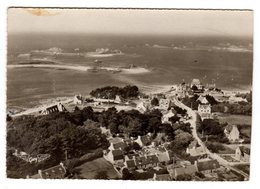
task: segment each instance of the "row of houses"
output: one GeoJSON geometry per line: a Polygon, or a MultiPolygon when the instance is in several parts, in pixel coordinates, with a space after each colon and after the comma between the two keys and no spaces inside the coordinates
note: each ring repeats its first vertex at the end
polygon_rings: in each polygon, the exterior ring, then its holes
{"type": "Polygon", "coordinates": [[[199,172],[205,174],[209,174],[216,171],[220,169],[220,164],[215,160],[207,158],[205,158],[194,162],[194,164],[191,164],[191,163],[187,161],[183,164],[177,165],[177,166],[173,164],[174,165],[167,166],[167,169],[171,177],[171,178],[175,179],[179,176],[184,175],[189,175],[194,176],[196,172],[199,172]]]}
{"type": "Polygon", "coordinates": [[[158,106],[154,106],[151,104],[151,100],[153,99],[142,99],[141,102],[140,102],[136,105],[136,109],[142,113],[143,113],[149,110],[156,109],[162,110],[165,111],[169,109],[167,108],[169,108],[171,104],[171,100],[170,100],[166,98],[158,97],[159,104],[158,106]]]}
{"type": "Polygon", "coordinates": [[[205,175],[213,174],[214,173],[221,170],[220,163],[219,165],[218,161],[207,158],[205,158],[194,162],[194,164],[192,164],[188,161],[178,161],[173,163],[173,164],[165,166],[167,167],[168,174],[159,175],[155,174],[152,180],[178,180],[179,177],[182,176],[188,175],[194,178],[197,172],[198,173],[199,172],[204,174],[205,175]]]}
{"type": "Polygon", "coordinates": [[[63,163],[60,163],[60,164],[50,168],[44,170],[40,170],[39,168],[38,173],[38,174],[31,176],[27,176],[27,178],[38,179],[64,179],[66,176],[67,170],[63,163]]]}
{"type": "Polygon", "coordinates": [[[103,155],[105,159],[114,165],[128,168],[129,170],[142,169],[146,169],[151,167],[155,167],[159,164],[162,163],[166,163],[170,161],[171,159],[170,152],[163,146],[159,146],[155,145],[155,143],[151,141],[151,137],[148,135],[144,135],[146,136],[139,136],[135,139],[124,139],[117,137],[109,139],[110,143],[110,145],[108,149],[104,151],[104,155],[103,155]],[[127,153],[125,152],[125,148],[133,143],[137,143],[139,145],[140,149],[141,150],[131,150],[131,151],[127,153]]]}

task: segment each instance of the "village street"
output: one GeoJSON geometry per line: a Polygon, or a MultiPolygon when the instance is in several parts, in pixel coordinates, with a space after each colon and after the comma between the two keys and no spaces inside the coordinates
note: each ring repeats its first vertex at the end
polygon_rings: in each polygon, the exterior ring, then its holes
{"type": "Polygon", "coordinates": [[[198,136],[197,131],[197,115],[196,111],[193,110],[187,106],[182,103],[178,100],[174,98],[174,100],[173,100],[175,104],[176,105],[183,109],[187,110],[187,114],[192,118],[187,121],[187,122],[191,124],[192,129],[192,133],[193,137],[197,140],[198,144],[203,147],[208,155],[213,159],[217,160],[220,164],[228,169],[232,170],[244,176],[246,181],[247,179],[248,181],[249,175],[240,170],[233,167],[229,165],[229,163],[218,155],[218,154],[210,152],[209,150],[204,143],[198,136]]]}

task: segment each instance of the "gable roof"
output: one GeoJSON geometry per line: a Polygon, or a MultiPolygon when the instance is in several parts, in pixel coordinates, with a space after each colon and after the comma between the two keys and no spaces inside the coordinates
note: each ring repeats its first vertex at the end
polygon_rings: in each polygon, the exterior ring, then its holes
{"type": "Polygon", "coordinates": [[[132,159],[128,160],[127,159],[126,164],[127,168],[134,168],[135,166],[135,161],[132,159]]]}
{"type": "Polygon", "coordinates": [[[207,109],[211,107],[210,104],[199,104],[198,108],[201,109],[207,109]]]}
{"type": "Polygon", "coordinates": [[[186,174],[190,175],[195,173],[196,171],[197,173],[197,167],[194,165],[186,165],[188,166],[180,167],[179,167],[172,169],[169,171],[170,173],[173,177],[177,177],[177,176],[186,174]]]}
{"type": "Polygon", "coordinates": [[[205,104],[209,104],[209,103],[206,97],[204,96],[198,96],[200,97],[196,100],[199,101],[201,102],[199,103],[205,104]]]}
{"type": "Polygon", "coordinates": [[[115,150],[116,149],[122,149],[123,150],[127,145],[123,142],[120,142],[112,144],[115,150]]]}
{"type": "Polygon", "coordinates": [[[59,179],[64,178],[64,176],[66,172],[66,170],[61,165],[57,165],[57,166],[52,167],[48,169],[42,170],[41,173],[43,179],[59,179]]]}
{"type": "Polygon", "coordinates": [[[124,159],[124,155],[122,150],[112,150],[112,152],[111,152],[115,161],[116,160],[124,159]]]}
{"type": "Polygon", "coordinates": [[[198,170],[201,171],[211,170],[216,169],[220,167],[219,162],[216,160],[208,160],[204,161],[199,161],[197,164],[198,170]]]}
{"type": "Polygon", "coordinates": [[[146,145],[150,143],[151,141],[150,142],[150,137],[146,135],[142,136],[138,136],[137,140],[141,139],[140,140],[144,146],[145,145],[146,145]]]}
{"type": "Polygon", "coordinates": [[[158,163],[159,161],[157,156],[155,155],[148,155],[147,157],[143,156],[139,157],[136,157],[135,161],[137,166],[140,166],[150,164],[158,163]]]}
{"type": "Polygon", "coordinates": [[[250,149],[246,147],[242,146],[237,147],[240,149],[242,155],[244,155],[244,153],[250,155],[250,149]]]}
{"type": "Polygon", "coordinates": [[[189,154],[192,156],[198,156],[206,154],[206,153],[205,149],[201,146],[199,147],[197,147],[189,149],[189,154]]]}
{"type": "Polygon", "coordinates": [[[168,152],[164,151],[166,152],[158,153],[157,155],[159,162],[166,162],[170,160],[170,158],[168,154],[168,152]]]}
{"type": "Polygon", "coordinates": [[[159,161],[158,157],[155,155],[149,155],[148,154],[147,159],[149,163],[154,163],[152,164],[157,163],[159,162],[159,161]]]}

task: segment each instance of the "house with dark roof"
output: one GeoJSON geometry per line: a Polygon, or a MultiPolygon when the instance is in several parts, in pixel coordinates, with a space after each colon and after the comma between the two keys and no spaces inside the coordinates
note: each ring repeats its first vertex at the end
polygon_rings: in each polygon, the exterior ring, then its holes
{"type": "Polygon", "coordinates": [[[147,155],[149,156],[145,156],[135,157],[134,161],[135,160],[136,167],[139,169],[144,169],[157,166],[159,162],[158,157],[155,155],[147,155]]]}
{"type": "Polygon", "coordinates": [[[204,174],[211,173],[215,170],[221,167],[220,166],[220,165],[218,161],[216,160],[208,159],[205,159],[201,160],[195,161],[195,163],[194,163],[197,168],[199,172],[204,173],[204,174]]]}
{"type": "Polygon", "coordinates": [[[250,160],[250,149],[246,147],[242,146],[238,146],[236,149],[235,154],[235,159],[239,160],[237,161],[249,162],[250,160]]]}
{"type": "Polygon", "coordinates": [[[124,154],[122,150],[118,149],[116,150],[111,150],[105,151],[103,156],[105,159],[113,164],[123,163],[124,161],[124,154]]]}
{"type": "Polygon", "coordinates": [[[65,178],[66,173],[66,169],[64,165],[62,164],[64,163],[60,163],[59,165],[43,170],[38,170],[38,174],[32,176],[29,178],[38,179],[61,179],[65,178]]]}
{"type": "Polygon", "coordinates": [[[110,143],[110,145],[108,149],[111,150],[116,150],[120,149],[121,150],[125,150],[123,149],[127,146],[125,142],[119,142],[115,143],[110,143]]]}
{"type": "Polygon", "coordinates": [[[126,160],[124,164],[125,164],[125,165],[128,169],[128,170],[132,171],[130,170],[135,170],[136,168],[135,160],[133,159],[128,159],[130,160],[126,160]]]}
{"type": "Polygon", "coordinates": [[[142,147],[149,145],[151,142],[151,140],[150,136],[146,135],[142,136],[139,135],[137,139],[134,141],[137,143],[142,147]]]}
{"type": "Polygon", "coordinates": [[[43,108],[44,109],[40,111],[40,115],[41,114],[45,115],[58,112],[68,111],[67,110],[64,106],[63,104],[59,103],[56,104],[43,108]]]}

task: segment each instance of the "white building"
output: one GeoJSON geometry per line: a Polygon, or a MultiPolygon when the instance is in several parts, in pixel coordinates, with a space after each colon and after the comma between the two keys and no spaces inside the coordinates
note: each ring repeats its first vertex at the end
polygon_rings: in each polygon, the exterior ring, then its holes
{"type": "Polygon", "coordinates": [[[226,136],[229,140],[231,142],[238,142],[240,139],[240,133],[236,125],[232,125],[231,127],[230,125],[225,128],[224,132],[226,136]]]}
{"type": "Polygon", "coordinates": [[[168,120],[175,115],[172,110],[172,108],[170,111],[162,116],[162,123],[172,123],[168,120]]]}
{"type": "Polygon", "coordinates": [[[192,89],[192,86],[196,86],[197,88],[197,89],[201,90],[203,87],[203,86],[200,81],[199,79],[193,79],[190,86],[192,89]]]}
{"type": "Polygon", "coordinates": [[[73,103],[77,105],[78,104],[82,104],[83,103],[83,99],[81,95],[79,94],[80,95],[75,95],[73,101],[73,103]]]}
{"type": "Polygon", "coordinates": [[[172,102],[168,99],[164,99],[163,98],[159,99],[159,108],[162,109],[167,110],[170,106],[170,102],[172,102]]]}
{"type": "Polygon", "coordinates": [[[212,119],[211,112],[211,105],[209,104],[199,104],[198,107],[198,112],[203,122],[204,119],[212,119]]]}
{"type": "Polygon", "coordinates": [[[202,104],[209,104],[209,103],[207,99],[205,96],[200,95],[198,99],[196,100],[198,101],[202,104]]]}
{"type": "Polygon", "coordinates": [[[40,111],[41,114],[46,115],[51,113],[60,112],[67,111],[63,104],[62,105],[59,101],[59,103],[45,107],[46,108],[42,108],[44,109],[40,111]]]}

